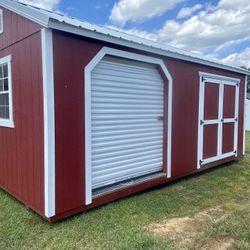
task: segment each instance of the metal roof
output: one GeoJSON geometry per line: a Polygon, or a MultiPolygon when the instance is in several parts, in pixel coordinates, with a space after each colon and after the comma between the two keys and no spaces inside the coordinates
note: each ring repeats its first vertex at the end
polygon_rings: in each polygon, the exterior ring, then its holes
{"type": "Polygon", "coordinates": [[[162,43],[156,42],[119,31],[98,25],[93,24],[57,13],[25,4],[12,0],[0,0],[0,5],[35,22],[45,27],[59,30],[95,39],[141,50],[186,61],[193,62],[209,66],[223,69],[248,75],[250,75],[250,71],[245,70],[241,68],[226,64],[218,60],[213,59],[184,50],[175,48],[162,43]]]}

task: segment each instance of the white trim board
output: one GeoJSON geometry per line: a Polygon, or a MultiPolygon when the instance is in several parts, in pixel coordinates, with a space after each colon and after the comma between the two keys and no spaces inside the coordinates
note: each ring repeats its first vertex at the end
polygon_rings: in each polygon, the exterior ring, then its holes
{"type": "Polygon", "coordinates": [[[243,117],[244,115],[243,128],[243,155],[245,155],[246,149],[246,113],[247,97],[247,82],[248,78],[246,75],[245,80],[244,96],[244,111],[243,115],[244,113],[243,117]]]}
{"type": "Polygon", "coordinates": [[[54,80],[53,57],[53,49],[52,30],[44,28],[41,33],[42,49],[42,59],[43,81],[43,94],[44,116],[44,192],[45,212],[45,216],[48,218],[55,216],[55,129],[54,90],[54,80]]]}
{"type": "Polygon", "coordinates": [[[3,16],[3,11],[4,10],[0,9],[0,24],[1,22],[0,30],[0,34],[2,34],[4,30],[3,16]]]}
{"type": "Polygon", "coordinates": [[[85,104],[85,188],[86,192],[85,204],[88,205],[92,203],[92,179],[91,175],[92,171],[91,160],[91,72],[95,67],[102,59],[105,55],[109,55],[116,56],[122,58],[134,60],[142,62],[154,64],[160,66],[160,67],[168,80],[168,133],[167,144],[168,142],[167,153],[167,177],[170,178],[171,176],[171,155],[172,133],[172,78],[165,65],[162,60],[155,58],[142,55],[104,47],[100,51],[91,61],[85,68],[85,104]]]}
{"type": "Polygon", "coordinates": [[[197,168],[200,169],[202,165],[217,161],[228,157],[233,156],[237,157],[238,153],[238,127],[239,105],[239,87],[240,79],[227,77],[225,76],[211,74],[209,73],[199,72],[200,80],[199,104],[198,125],[198,133],[197,164],[197,168]],[[210,120],[204,120],[205,84],[207,83],[218,84],[219,88],[219,100],[218,115],[218,119],[210,120]],[[203,139],[204,131],[204,126],[213,124],[218,124],[217,149],[217,155],[207,159],[203,159],[203,147],[204,143],[203,139]],[[223,108],[224,96],[224,89],[225,85],[233,86],[235,89],[235,117],[223,119],[223,112],[224,106],[223,108]],[[223,140],[222,142],[223,132],[223,123],[234,123],[234,151],[229,153],[223,154],[222,150],[223,140]]]}
{"type": "Polygon", "coordinates": [[[240,83],[240,79],[238,78],[229,77],[222,75],[214,74],[203,72],[199,72],[199,76],[201,77],[208,78],[204,80],[209,81],[209,78],[212,79],[213,79],[213,83],[220,83],[220,81],[224,81],[227,82],[228,80],[228,85],[231,85],[231,83],[238,84],[236,83],[240,83]]]}
{"type": "Polygon", "coordinates": [[[13,56],[9,55],[2,58],[0,58],[0,65],[5,64],[9,65],[8,66],[8,88],[9,90],[7,91],[9,95],[9,118],[7,119],[0,118],[0,127],[12,128],[16,127],[14,125],[13,108],[13,97],[12,80],[12,67],[11,63],[12,61],[12,57],[13,56]]]}

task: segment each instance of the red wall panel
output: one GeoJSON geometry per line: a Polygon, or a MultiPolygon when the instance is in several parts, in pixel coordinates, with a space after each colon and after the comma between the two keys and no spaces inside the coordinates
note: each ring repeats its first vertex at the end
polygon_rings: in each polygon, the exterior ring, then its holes
{"type": "Polygon", "coordinates": [[[208,159],[208,158],[217,156],[217,148],[218,142],[217,144],[218,132],[218,124],[214,124],[210,125],[205,125],[204,128],[204,136],[203,141],[204,145],[203,150],[203,159],[208,159]]]}
{"type": "MultiPolygon", "coordinates": [[[[129,49],[89,39],[79,37],[58,32],[53,32],[54,46],[55,74],[55,102],[56,108],[55,112],[56,120],[56,210],[57,214],[68,214],[70,210],[83,210],[88,208],[84,206],[85,193],[84,168],[84,68],[103,46],[107,46],[152,56],[158,57],[163,59],[173,79],[173,114],[172,123],[173,127],[172,134],[172,179],[192,173],[197,172],[197,153],[198,119],[199,89],[199,71],[239,78],[241,79],[240,95],[239,132],[239,155],[242,155],[243,115],[244,76],[239,74],[196,64],[158,56],[153,54],[140,52],[131,48],[129,49]]],[[[105,198],[101,200],[104,202],[105,198]]]]}
{"type": "MultiPolygon", "coordinates": [[[[13,100],[13,115],[15,128],[8,128],[0,127],[0,187],[4,188],[33,209],[42,214],[44,209],[44,182],[43,138],[43,95],[42,72],[41,45],[41,34],[33,30],[34,34],[4,49],[0,49],[0,58],[8,55],[12,55],[12,78],[13,100]]],[[[0,44],[6,43],[5,37],[0,36],[0,44]]],[[[15,27],[14,14],[12,21],[15,27]]],[[[5,27],[6,33],[12,26],[8,28],[5,27]]]]}
{"type": "Polygon", "coordinates": [[[101,45],[83,41],[79,45],[79,40],[69,36],[64,36],[60,34],[54,33],[53,39],[54,45],[55,94],[56,148],[56,212],[60,213],[79,206],[84,203],[85,196],[84,189],[84,66],[94,57],[101,47],[101,45]]]}
{"type": "Polygon", "coordinates": [[[204,103],[204,120],[209,120],[218,119],[219,107],[219,84],[217,84],[206,82],[205,84],[204,103]]]}
{"type": "Polygon", "coordinates": [[[17,14],[6,9],[1,7],[3,11],[3,23],[4,31],[0,36],[0,50],[5,48],[35,33],[35,32],[39,32],[41,28],[41,26],[17,14]]]}
{"type": "Polygon", "coordinates": [[[234,86],[226,85],[225,84],[224,91],[223,109],[223,118],[235,118],[235,100],[236,88],[234,86]]]}
{"type": "Polygon", "coordinates": [[[228,153],[234,151],[234,123],[224,123],[223,126],[223,130],[222,145],[223,143],[222,151],[223,155],[224,153],[228,153]]]}

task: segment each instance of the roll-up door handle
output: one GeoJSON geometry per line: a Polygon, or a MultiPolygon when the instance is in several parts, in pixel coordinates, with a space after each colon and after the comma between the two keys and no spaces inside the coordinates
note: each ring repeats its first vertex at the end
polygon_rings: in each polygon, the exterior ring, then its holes
{"type": "Polygon", "coordinates": [[[164,119],[164,117],[162,116],[158,116],[157,119],[159,121],[163,121],[164,119]]]}

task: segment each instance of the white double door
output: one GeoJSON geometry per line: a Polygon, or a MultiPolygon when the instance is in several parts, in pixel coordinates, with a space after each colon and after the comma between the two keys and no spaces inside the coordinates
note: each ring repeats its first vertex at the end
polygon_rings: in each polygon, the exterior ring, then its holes
{"type": "Polygon", "coordinates": [[[198,152],[197,167],[199,168],[203,165],[229,157],[237,156],[238,136],[238,125],[239,103],[239,86],[240,80],[232,78],[220,76],[204,73],[200,73],[200,83],[199,106],[198,142],[198,152]]]}

